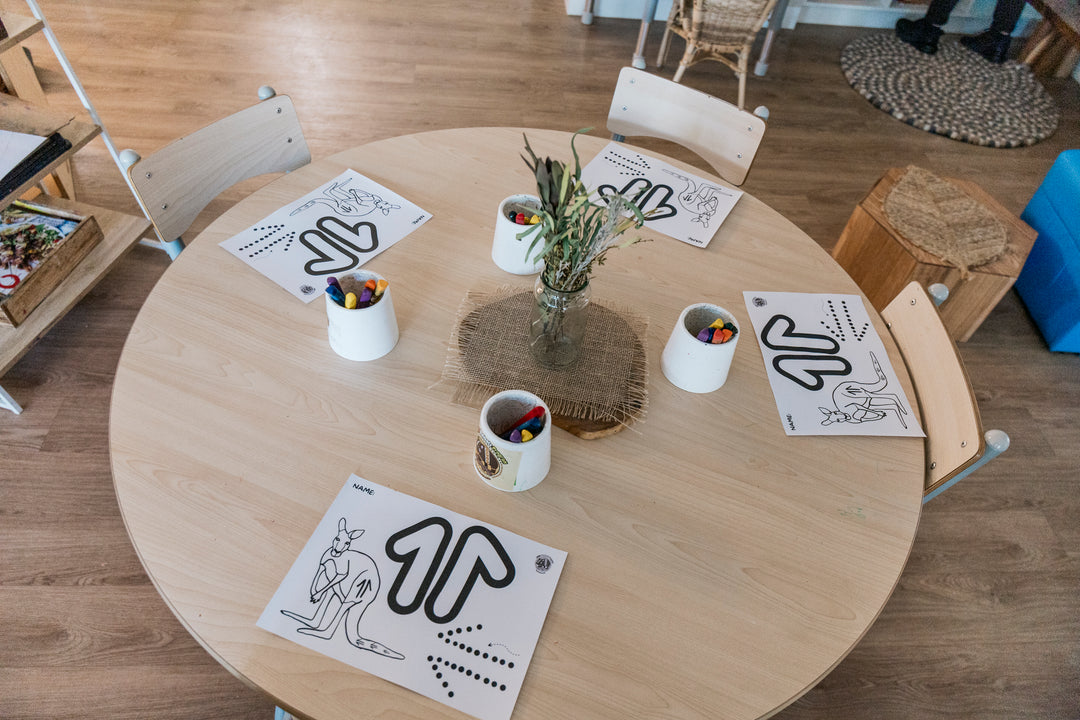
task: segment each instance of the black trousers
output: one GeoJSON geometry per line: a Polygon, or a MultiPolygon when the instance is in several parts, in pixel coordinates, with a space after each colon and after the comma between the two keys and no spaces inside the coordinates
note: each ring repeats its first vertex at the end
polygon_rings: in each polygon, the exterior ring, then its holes
{"type": "MultiPolygon", "coordinates": [[[[990,29],[1009,35],[1013,32],[1025,5],[1025,0],[998,0],[995,9],[990,29]]],[[[951,12],[959,0],[932,0],[927,10],[926,17],[932,24],[940,26],[946,23],[951,12]]]]}

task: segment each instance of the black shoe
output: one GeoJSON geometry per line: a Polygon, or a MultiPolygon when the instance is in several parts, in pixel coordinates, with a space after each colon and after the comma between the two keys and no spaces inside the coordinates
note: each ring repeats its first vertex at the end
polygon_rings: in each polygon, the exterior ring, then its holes
{"type": "Polygon", "coordinates": [[[990,29],[978,35],[962,37],[959,42],[965,47],[982,56],[989,61],[996,64],[1002,64],[1007,56],[1012,36],[990,29]]]}
{"type": "Polygon", "coordinates": [[[937,52],[939,39],[942,34],[942,29],[932,24],[925,17],[915,21],[905,18],[900,18],[897,22],[895,27],[897,37],[904,42],[912,46],[921,52],[928,54],[933,54],[937,52]]]}

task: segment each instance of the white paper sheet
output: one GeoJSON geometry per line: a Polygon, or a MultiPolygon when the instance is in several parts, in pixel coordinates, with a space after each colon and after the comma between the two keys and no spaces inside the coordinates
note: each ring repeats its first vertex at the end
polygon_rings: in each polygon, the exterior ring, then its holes
{"type": "Polygon", "coordinates": [[[4,177],[9,173],[21,162],[44,142],[47,138],[35,135],[0,129],[0,178],[4,177]]]}
{"type": "Polygon", "coordinates": [[[744,300],[757,337],[782,423],[788,435],[863,435],[924,436],[861,298],[857,295],[745,291],[744,300]]]}
{"type": "MultiPolygon", "coordinates": [[[[567,553],[351,475],[257,621],[258,627],[434,699],[483,720],[509,720],[566,559],[567,553]]],[[[477,492],[492,492],[479,485],[477,492]]]]}
{"type": "Polygon", "coordinates": [[[431,215],[397,194],[353,170],[348,171],[296,201],[278,210],[244,231],[221,243],[222,247],[306,303],[324,294],[326,285],[325,278],[352,271],[405,237],[429,219],[431,215]]]}
{"type": "Polygon", "coordinates": [[[743,193],[681,170],[661,160],[638,153],[622,143],[612,142],[582,169],[582,181],[586,188],[596,192],[603,198],[616,192],[634,201],[643,212],[656,211],[646,222],[646,226],[675,239],[703,248],[708,245],[716,231],[743,193]]]}

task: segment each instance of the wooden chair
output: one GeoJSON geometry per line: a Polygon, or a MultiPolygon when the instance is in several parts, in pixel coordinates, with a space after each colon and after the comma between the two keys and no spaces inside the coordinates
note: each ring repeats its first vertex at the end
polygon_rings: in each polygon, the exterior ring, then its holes
{"type": "Polygon", "coordinates": [[[759,107],[752,113],[741,110],[727,102],[652,74],[626,66],[621,70],[608,115],[607,127],[617,141],[622,141],[627,136],[647,136],[675,142],[695,152],[710,164],[724,180],[740,186],[745,180],[766,129],[767,108],[759,107]]]}
{"type": "Polygon", "coordinates": [[[940,319],[935,302],[917,281],[906,286],[881,313],[902,354],[912,378],[926,436],[927,469],[924,488],[924,503],[931,499],[1007,449],[1010,441],[1007,434],[1000,430],[983,431],[978,405],[957,348],[940,319]]]}
{"type": "Polygon", "coordinates": [[[291,99],[265,86],[259,89],[260,103],[224,118],[175,141],[143,159],[130,148],[120,154],[121,163],[125,168],[136,196],[166,251],[175,259],[184,247],[181,237],[207,205],[224,190],[246,179],[268,173],[286,172],[308,164],[312,159],[291,99]]]}
{"type": "Polygon", "coordinates": [[[738,108],[744,109],[745,89],[751,46],[769,16],[777,0],[675,0],[667,22],[657,61],[658,67],[663,67],[672,33],[678,35],[686,41],[686,48],[673,80],[679,82],[686,68],[702,60],[715,60],[731,68],[739,79],[738,108]]]}

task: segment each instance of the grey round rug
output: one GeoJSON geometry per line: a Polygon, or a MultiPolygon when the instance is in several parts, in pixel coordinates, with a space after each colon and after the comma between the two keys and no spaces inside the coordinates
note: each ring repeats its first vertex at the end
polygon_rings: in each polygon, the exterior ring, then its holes
{"type": "Polygon", "coordinates": [[[864,36],[849,43],[841,53],[841,68],[852,87],[875,106],[902,121],[922,130],[977,145],[1006,148],[1032,145],[1052,135],[1060,122],[1058,107],[1027,66],[1011,60],[997,66],[959,44],[955,39],[942,39],[937,54],[927,55],[902,42],[890,32],[864,36]]]}

